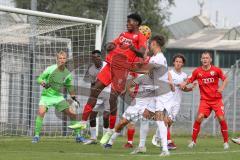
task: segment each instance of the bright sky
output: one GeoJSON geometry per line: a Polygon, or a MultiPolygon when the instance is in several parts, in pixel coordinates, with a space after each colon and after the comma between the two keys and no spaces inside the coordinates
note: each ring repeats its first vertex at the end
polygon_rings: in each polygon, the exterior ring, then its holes
{"type": "MultiPolygon", "coordinates": [[[[224,18],[227,19],[227,23],[229,27],[237,26],[240,25],[240,0],[205,0],[205,5],[204,10],[206,15],[210,18],[212,22],[216,23],[216,11],[218,11],[219,17],[219,27],[222,27],[224,23],[224,18]]],[[[171,24],[194,16],[199,14],[200,10],[200,8],[198,4],[198,0],[175,0],[175,4],[176,6],[171,8],[170,11],[172,14],[170,17],[170,21],[166,24],[171,24]]]]}

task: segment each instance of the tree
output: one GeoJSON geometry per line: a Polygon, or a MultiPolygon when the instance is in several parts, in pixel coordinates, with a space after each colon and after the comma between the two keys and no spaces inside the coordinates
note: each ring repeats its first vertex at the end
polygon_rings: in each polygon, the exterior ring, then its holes
{"type": "MultiPolygon", "coordinates": [[[[104,21],[106,16],[107,10],[107,6],[108,0],[38,0],[38,4],[37,7],[38,11],[41,11],[66,15],[80,17],[98,19],[104,21]]],[[[135,12],[139,13],[142,17],[144,21],[143,23],[147,25],[151,28],[153,35],[161,33],[168,37],[167,31],[164,28],[165,21],[169,19],[170,12],[168,11],[170,7],[174,5],[174,0],[129,0],[129,6],[130,12],[135,12]]],[[[15,0],[17,7],[21,8],[30,9],[31,4],[31,0],[15,0]]]]}
{"type": "MultiPolygon", "coordinates": [[[[107,10],[107,0],[38,0],[37,9],[39,11],[48,12],[53,13],[66,15],[80,17],[97,19],[104,20],[107,10]]],[[[18,8],[29,9],[31,8],[31,0],[15,0],[16,5],[18,8]]]]}
{"type": "Polygon", "coordinates": [[[170,12],[168,11],[170,7],[174,5],[174,0],[130,0],[129,3],[129,7],[131,12],[135,12],[139,13],[142,17],[143,21],[144,19],[143,24],[144,24],[148,25],[151,29],[153,35],[161,33],[168,37],[168,34],[164,27],[166,20],[169,20],[170,12]]]}

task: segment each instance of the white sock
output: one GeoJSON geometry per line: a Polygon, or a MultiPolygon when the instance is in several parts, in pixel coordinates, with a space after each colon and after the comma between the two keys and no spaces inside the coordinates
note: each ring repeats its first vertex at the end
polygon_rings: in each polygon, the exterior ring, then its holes
{"type": "Polygon", "coordinates": [[[114,127],[113,129],[108,128],[107,132],[111,134],[115,132],[115,131],[114,127]]]}
{"type": "Polygon", "coordinates": [[[112,145],[116,139],[120,134],[121,133],[115,132],[114,132],[109,141],[108,144],[112,145]]]}
{"type": "Polygon", "coordinates": [[[108,130],[108,128],[103,128],[103,136],[108,130]]]}
{"type": "Polygon", "coordinates": [[[147,120],[141,120],[140,125],[140,138],[139,147],[145,147],[146,138],[148,133],[149,127],[149,121],[147,120]]]}
{"type": "Polygon", "coordinates": [[[157,121],[157,123],[158,127],[161,140],[162,148],[163,151],[168,151],[167,144],[167,127],[165,125],[164,121],[157,121]]]}
{"type": "Polygon", "coordinates": [[[92,139],[97,139],[96,136],[96,127],[90,127],[91,140],[92,139]]]}
{"type": "Polygon", "coordinates": [[[133,144],[133,141],[128,141],[129,144],[133,144]]]}
{"type": "Polygon", "coordinates": [[[160,139],[160,132],[158,127],[157,126],[156,133],[155,134],[156,138],[160,139]]]}

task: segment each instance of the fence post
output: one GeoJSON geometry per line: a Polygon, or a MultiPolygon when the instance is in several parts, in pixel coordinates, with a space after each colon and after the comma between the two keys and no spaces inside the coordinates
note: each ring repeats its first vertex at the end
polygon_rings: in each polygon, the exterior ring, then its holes
{"type": "Polygon", "coordinates": [[[195,91],[196,90],[193,90],[192,95],[192,100],[191,113],[191,120],[192,126],[193,126],[195,119],[195,99],[196,101],[195,94],[196,96],[195,91]]]}
{"type": "Polygon", "coordinates": [[[237,86],[238,88],[237,83],[237,76],[239,64],[239,60],[237,60],[235,65],[234,72],[233,77],[234,75],[233,80],[233,91],[234,89],[233,96],[233,133],[235,133],[236,129],[236,109],[237,93],[237,88],[238,90],[237,86]]]}

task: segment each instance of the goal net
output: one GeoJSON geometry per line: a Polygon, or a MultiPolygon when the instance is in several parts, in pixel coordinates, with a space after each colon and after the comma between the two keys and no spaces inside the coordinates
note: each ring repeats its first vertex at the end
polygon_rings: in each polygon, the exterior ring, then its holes
{"type": "MultiPolygon", "coordinates": [[[[21,9],[0,6],[0,135],[27,135],[32,136],[34,131],[35,120],[38,109],[39,100],[42,88],[36,82],[37,76],[47,67],[56,63],[56,53],[62,50],[68,52],[68,65],[73,74],[76,92],[80,95],[80,89],[81,85],[86,86],[81,80],[85,71],[90,63],[90,52],[95,49],[100,49],[101,45],[101,21],[46,13],[21,9]]],[[[56,112],[52,107],[45,116],[42,132],[43,135],[71,135],[72,131],[67,129],[68,120],[64,114],[56,112]]],[[[82,105],[85,103],[87,96],[77,96],[82,105]]]]}

